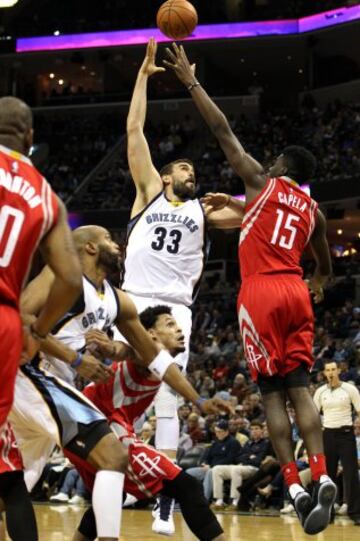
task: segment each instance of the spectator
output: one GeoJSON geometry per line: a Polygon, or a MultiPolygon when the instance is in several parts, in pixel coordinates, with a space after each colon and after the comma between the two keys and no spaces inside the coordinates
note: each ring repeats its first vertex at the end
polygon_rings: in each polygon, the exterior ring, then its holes
{"type": "Polygon", "coordinates": [[[221,509],[225,507],[224,500],[224,481],[229,479],[231,480],[230,491],[231,503],[229,508],[235,510],[239,501],[239,487],[241,487],[243,480],[248,478],[255,474],[258,470],[262,461],[265,457],[268,442],[263,437],[263,432],[262,423],[257,421],[253,421],[250,426],[250,439],[241,449],[238,455],[235,459],[233,465],[218,465],[213,468],[213,488],[215,501],[214,508],[221,509]]]}
{"type": "Polygon", "coordinates": [[[240,444],[234,437],[230,435],[227,421],[222,420],[217,423],[215,429],[215,435],[216,439],[206,451],[201,466],[188,469],[187,473],[203,482],[204,492],[206,498],[210,501],[212,496],[212,468],[218,465],[232,464],[239,453],[241,448],[240,444]]]}
{"type": "Polygon", "coordinates": [[[55,503],[81,504],[90,499],[86,488],[83,481],[78,472],[74,467],[68,471],[66,475],[63,483],[60,488],[58,493],[50,498],[50,502],[55,503]]]}
{"type": "Polygon", "coordinates": [[[154,445],[154,432],[150,423],[145,421],[141,429],[140,438],[145,444],[154,445]]]}
{"type": "Polygon", "coordinates": [[[195,413],[191,413],[187,420],[187,429],[186,431],[192,441],[194,446],[205,441],[205,435],[204,430],[200,427],[199,420],[199,415],[195,413]]]}
{"type": "Polygon", "coordinates": [[[232,395],[237,397],[239,403],[242,403],[245,398],[250,392],[249,386],[247,385],[245,377],[242,373],[238,373],[235,377],[231,392],[232,395]]]}

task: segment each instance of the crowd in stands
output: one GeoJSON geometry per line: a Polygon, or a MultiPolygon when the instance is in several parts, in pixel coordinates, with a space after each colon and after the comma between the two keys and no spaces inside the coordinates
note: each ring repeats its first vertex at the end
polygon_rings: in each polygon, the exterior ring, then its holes
{"type": "MultiPolygon", "coordinates": [[[[29,10],[27,2],[13,10],[4,10],[0,15],[0,34],[19,36],[48,35],[59,29],[62,34],[150,27],[155,26],[156,12],[164,0],[154,0],[148,3],[141,0],[136,0],[130,3],[125,0],[118,0],[114,2],[107,0],[101,3],[90,3],[83,0],[78,0],[72,4],[70,9],[66,2],[53,2],[49,0],[42,0],[32,4],[29,10]]],[[[354,4],[356,0],[314,0],[310,2],[303,0],[288,2],[284,0],[236,0],[224,2],[210,2],[206,0],[191,0],[198,12],[199,20],[203,23],[211,23],[250,20],[258,20],[292,18],[309,15],[341,6],[354,4]]]]}
{"type": "Polygon", "coordinates": [[[108,112],[100,112],[87,115],[66,111],[51,112],[51,114],[38,114],[35,118],[37,141],[49,144],[49,157],[45,164],[40,167],[41,171],[48,179],[57,193],[64,201],[74,192],[81,182],[105,156],[109,150],[119,138],[119,134],[124,133],[124,119],[121,115],[108,112]]]}
{"type": "MultiPolygon", "coordinates": [[[[285,146],[300,142],[315,153],[318,161],[315,182],[345,181],[355,177],[360,169],[360,103],[343,104],[339,102],[330,103],[323,111],[309,97],[297,111],[262,112],[257,119],[251,119],[243,115],[239,117],[229,116],[231,126],[248,151],[267,167],[285,146]]],[[[100,160],[104,158],[111,147],[125,135],[125,119],[118,113],[110,111],[88,115],[71,113],[71,120],[67,118],[68,112],[51,111],[36,117],[37,140],[49,142],[50,148],[49,166],[45,166],[44,173],[62,198],[66,199],[100,160]]],[[[148,124],[145,129],[154,162],[158,168],[178,157],[187,157],[195,161],[199,195],[212,191],[222,191],[233,194],[243,193],[242,184],[225,159],[221,150],[209,132],[198,126],[188,115],[180,122],[169,124],[148,124]]],[[[118,158],[102,171],[98,175],[80,196],[74,199],[71,204],[72,210],[129,208],[134,196],[133,186],[126,160],[125,142],[118,158]]]]}

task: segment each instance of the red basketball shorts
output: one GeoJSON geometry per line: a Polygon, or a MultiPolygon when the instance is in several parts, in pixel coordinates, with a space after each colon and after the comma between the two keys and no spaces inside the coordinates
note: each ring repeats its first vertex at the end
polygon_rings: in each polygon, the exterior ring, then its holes
{"type": "Polygon", "coordinates": [[[0,438],[0,474],[14,471],[23,469],[23,464],[21,456],[17,446],[14,434],[9,423],[6,423],[1,433],[0,438]]]}
{"type": "MultiPolygon", "coordinates": [[[[129,462],[125,477],[124,490],[138,499],[142,499],[151,497],[161,491],[165,480],[172,480],[176,478],[182,470],[170,460],[167,456],[139,440],[135,437],[128,448],[129,454],[129,462]]],[[[85,484],[89,491],[92,491],[96,473],[96,470],[88,463],[65,449],[64,453],[74,465],[83,479],[85,484]]]]}
{"type": "Polygon", "coordinates": [[[254,276],[244,281],[241,288],[238,299],[238,313],[240,330],[243,342],[245,355],[252,378],[256,381],[259,374],[266,377],[270,377],[276,374],[283,377],[303,364],[310,369],[313,363],[312,349],[313,343],[314,319],[309,291],[305,283],[300,277],[292,275],[282,275],[280,276],[254,276]]]}
{"type": "Polygon", "coordinates": [[[0,305],[0,433],[9,413],[13,402],[15,379],[18,368],[23,343],[22,326],[20,315],[16,308],[6,305],[0,305]]]}

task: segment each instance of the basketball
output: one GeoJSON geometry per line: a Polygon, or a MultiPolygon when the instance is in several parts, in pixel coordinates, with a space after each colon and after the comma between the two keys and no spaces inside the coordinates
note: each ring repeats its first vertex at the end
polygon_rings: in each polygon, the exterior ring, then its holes
{"type": "Polygon", "coordinates": [[[176,40],[188,37],[194,30],[198,22],[198,17],[197,12],[193,5],[186,0],[167,0],[159,9],[157,15],[157,25],[161,32],[168,37],[176,40]]]}

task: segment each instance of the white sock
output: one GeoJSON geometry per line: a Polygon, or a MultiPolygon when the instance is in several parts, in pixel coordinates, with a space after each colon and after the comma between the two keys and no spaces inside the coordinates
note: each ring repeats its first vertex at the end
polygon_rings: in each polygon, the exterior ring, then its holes
{"type": "Polygon", "coordinates": [[[122,507],[122,500],[124,480],[124,474],[119,472],[106,470],[100,470],[96,474],[92,497],[92,504],[96,520],[97,532],[98,538],[113,538],[118,540],[120,533],[120,527],[122,507]]]}
{"type": "Polygon", "coordinates": [[[223,499],[217,499],[215,503],[215,505],[219,505],[217,506],[223,505],[223,499]]]}
{"type": "Polygon", "coordinates": [[[237,506],[239,501],[239,498],[233,498],[232,503],[233,506],[237,506]]]}
{"type": "Polygon", "coordinates": [[[292,499],[296,499],[295,498],[299,493],[304,492],[304,488],[300,485],[297,483],[293,483],[289,488],[289,492],[292,499]]]}

